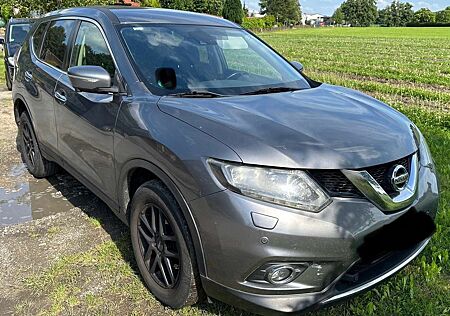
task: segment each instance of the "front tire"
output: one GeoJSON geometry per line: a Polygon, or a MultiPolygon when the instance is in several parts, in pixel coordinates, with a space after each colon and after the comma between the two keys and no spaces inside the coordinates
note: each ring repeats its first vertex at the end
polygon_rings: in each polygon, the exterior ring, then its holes
{"type": "Polygon", "coordinates": [[[18,135],[19,147],[22,159],[30,173],[37,178],[43,178],[51,176],[56,173],[58,166],[53,162],[47,160],[42,156],[38,142],[30,119],[27,113],[23,112],[20,116],[18,130],[18,135]]]}
{"type": "Polygon", "coordinates": [[[164,304],[176,309],[195,304],[203,294],[198,274],[193,246],[187,226],[179,206],[171,193],[163,183],[157,180],[152,180],[142,185],[135,193],[131,202],[130,210],[131,214],[130,223],[132,246],[139,270],[146,284],[155,297],[164,304]]]}

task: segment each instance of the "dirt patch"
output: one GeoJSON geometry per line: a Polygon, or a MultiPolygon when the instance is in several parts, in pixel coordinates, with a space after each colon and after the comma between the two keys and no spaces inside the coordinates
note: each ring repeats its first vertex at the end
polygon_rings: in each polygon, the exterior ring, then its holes
{"type": "Polygon", "coordinates": [[[336,72],[331,72],[327,71],[325,72],[317,71],[317,73],[332,74],[341,78],[355,80],[363,82],[366,81],[370,81],[389,85],[399,87],[403,87],[418,88],[431,91],[433,92],[450,94],[450,87],[442,85],[421,83],[394,79],[381,78],[377,77],[369,76],[365,76],[356,74],[336,72]]]}
{"type": "Polygon", "coordinates": [[[1,124],[0,133],[0,182],[1,185],[4,180],[9,181],[5,177],[5,171],[6,173],[11,165],[20,163],[20,158],[16,152],[15,147],[15,139],[17,132],[17,127],[14,121],[13,108],[11,97],[11,92],[6,90],[3,86],[0,89],[0,120],[1,124]]]}
{"type": "Polygon", "coordinates": [[[39,180],[35,179],[27,172],[16,149],[16,141],[17,127],[14,121],[13,109],[10,92],[3,89],[0,93],[0,120],[2,124],[0,131],[0,269],[0,314],[5,315],[14,313],[27,306],[32,308],[32,314],[38,314],[53,304],[43,297],[38,304],[29,297],[33,294],[32,288],[24,281],[49,269],[62,258],[75,254],[83,253],[101,244],[119,239],[128,233],[128,229],[112,214],[108,207],[71,176],[63,172],[52,178],[39,180]],[[27,222],[19,225],[5,226],[17,222],[27,222]]]}
{"type": "Polygon", "coordinates": [[[393,94],[388,94],[373,92],[367,92],[367,94],[375,98],[380,99],[387,99],[393,102],[397,102],[403,105],[421,108],[444,113],[450,113],[450,104],[446,105],[436,101],[427,100],[423,100],[406,96],[395,95],[393,94]]]}
{"type": "Polygon", "coordinates": [[[16,149],[16,140],[17,128],[14,120],[12,104],[9,91],[0,91],[0,120],[2,124],[0,131],[0,315],[70,315],[74,314],[89,315],[95,314],[108,315],[169,315],[180,314],[189,315],[220,314],[224,311],[231,315],[243,313],[220,303],[209,304],[186,308],[181,311],[173,311],[162,306],[151,294],[140,279],[131,248],[128,228],[118,220],[109,208],[75,179],[63,171],[57,175],[48,179],[35,179],[27,172],[16,149]]]}

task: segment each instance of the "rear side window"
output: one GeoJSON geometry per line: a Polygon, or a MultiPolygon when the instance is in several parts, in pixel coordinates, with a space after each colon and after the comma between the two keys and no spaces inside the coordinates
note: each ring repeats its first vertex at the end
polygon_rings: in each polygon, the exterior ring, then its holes
{"type": "Polygon", "coordinates": [[[103,36],[99,29],[92,23],[83,21],[80,26],[73,49],[70,64],[70,66],[84,66],[82,65],[100,66],[107,70],[113,78],[115,71],[114,62],[103,36]]]}
{"type": "Polygon", "coordinates": [[[64,64],[64,59],[66,51],[70,38],[71,32],[75,25],[75,20],[59,20],[51,22],[51,23],[46,34],[41,53],[41,59],[47,63],[55,67],[63,70],[64,64]]]}
{"type": "Polygon", "coordinates": [[[33,35],[33,49],[36,56],[39,56],[43,38],[45,30],[48,24],[49,23],[41,23],[36,30],[33,35]]]}
{"type": "Polygon", "coordinates": [[[24,24],[12,24],[10,27],[9,37],[9,41],[12,43],[22,44],[32,25],[28,23],[24,24]]]}

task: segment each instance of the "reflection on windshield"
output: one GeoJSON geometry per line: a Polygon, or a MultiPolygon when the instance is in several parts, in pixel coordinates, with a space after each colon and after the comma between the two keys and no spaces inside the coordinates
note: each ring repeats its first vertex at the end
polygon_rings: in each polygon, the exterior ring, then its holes
{"type": "Polygon", "coordinates": [[[9,41],[12,43],[16,44],[21,45],[25,39],[26,36],[31,28],[31,24],[14,24],[10,26],[10,32],[9,41]]]}
{"type": "Polygon", "coordinates": [[[209,26],[163,25],[144,24],[137,26],[125,26],[120,30],[135,65],[143,80],[152,92],[159,95],[171,95],[195,91],[206,91],[223,95],[237,95],[265,89],[270,93],[270,88],[306,89],[310,87],[302,75],[287,62],[249,33],[241,29],[209,26]],[[158,80],[157,75],[161,68],[174,70],[176,75],[176,87],[167,88],[158,80]]]}

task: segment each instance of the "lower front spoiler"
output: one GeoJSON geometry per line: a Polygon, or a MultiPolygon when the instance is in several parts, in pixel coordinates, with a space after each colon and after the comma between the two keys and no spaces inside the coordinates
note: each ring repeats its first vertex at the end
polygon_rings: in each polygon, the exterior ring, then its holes
{"type": "Polygon", "coordinates": [[[234,306],[262,315],[274,315],[310,311],[333,304],[369,290],[381,282],[396,274],[418,256],[426,246],[430,239],[427,239],[417,245],[408,249],[394,252],[363,269],[358,266],[358,262],[322,292],[302,294],[272,295],[264,295],[249,293],[232,289],[219,284],[202,276],[202,282],[207,295],[234,306]],[[346,274],[351,273],[351,278],[346,274]]]}

